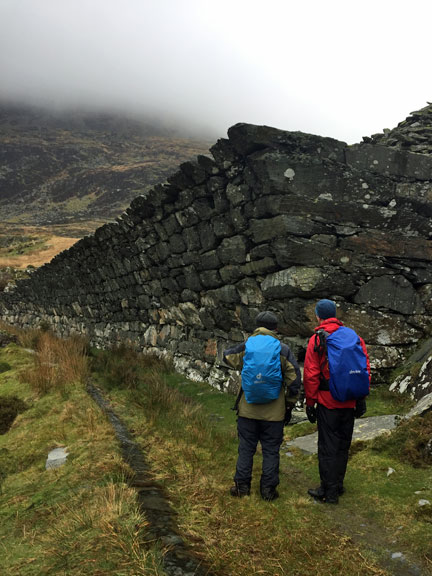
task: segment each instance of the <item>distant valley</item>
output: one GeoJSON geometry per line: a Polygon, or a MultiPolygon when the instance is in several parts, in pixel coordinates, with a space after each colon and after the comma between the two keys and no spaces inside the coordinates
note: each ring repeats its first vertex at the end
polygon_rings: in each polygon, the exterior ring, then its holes
{"type": "Polygon", "coordinates": [[[74,240],[94,231],[97,227],[119,215],[135,197],[147,192],[156,184],[165,180],[182,162],[206,153],[214,141],[206,141],[184,136],[177,131],[148,120],[138,120],[107,113],[72,112],[51,113],[41,109],[0,104],[0,267],[9,266],[22,268],[30,264],[38,266],[45,261],[49,261],[56,252],[72,244],[74,240]]]}

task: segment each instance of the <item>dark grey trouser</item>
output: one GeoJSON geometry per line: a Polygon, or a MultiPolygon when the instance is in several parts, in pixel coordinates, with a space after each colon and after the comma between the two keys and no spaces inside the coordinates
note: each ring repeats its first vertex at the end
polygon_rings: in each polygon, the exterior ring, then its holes
{"type": "Polygon", "coordinates": [[[327,495],[333,496],[338,494],[338,491],[342,488],[347,466],[349,451],[352,439],[354,423],[354,410],[351,408],[329,409],[318,403],[317,415],[318,433],[318,453],[319,471],[321,480],[321,484],[327,495]]]}
{"type": "Polygon", "coordinates": [[[284,422],[280,421],[274,422],[238,417],[237,424],[239,442],[238,453],[238,457],[234,481],[239,484],[244,484],[250,486],[252,477],[253,459],[259,441],[261,443],[263,459],[261,480],[260,484],[261,488],[266,487],[276,487],[279,483],[279,468],[280,456],[279,452],[283,437],[284,422]]]}

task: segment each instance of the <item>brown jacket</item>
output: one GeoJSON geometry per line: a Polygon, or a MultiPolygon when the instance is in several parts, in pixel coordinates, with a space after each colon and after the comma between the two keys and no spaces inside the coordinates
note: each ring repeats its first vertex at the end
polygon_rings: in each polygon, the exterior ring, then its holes
{"type": "MultiPolygon", "coordinates": [[[[293,404],[296,402],[298,393],[301,385],[301,377],[299,368],[295,359],[289,347],[285,344],[281,343],[281,364],[283,383],[279,396],[277,399],[265,404],[248,404],[243,393],[238,404],[238,415],[242,417],[253,419],[271,421],[279,421],[284,420],[286,403],[293,404]]],[[[224,351],[223,356],[225,362],[230,366],[236,370],[241,371],[243,367],[243,359],[245,351],[245,341],[243,343],[228,349],[224,351]]],[[[260,327],[254,331],[251,337],[261,334],[278,338],[277,334],[273,331],[260,327]]]]}

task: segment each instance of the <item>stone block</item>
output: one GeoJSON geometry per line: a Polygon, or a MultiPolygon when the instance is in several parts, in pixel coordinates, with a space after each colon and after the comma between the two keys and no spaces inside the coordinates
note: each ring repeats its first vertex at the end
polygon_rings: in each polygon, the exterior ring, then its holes
{"type": "Polygon", "coordinates": [[[189,161],[181,164],[180,167],[181,171],[185,174],[187,178],[195,184],[202,184],[206,179],[206,172],[203,166],[196,162],[189,161]]]}
{"type": "Polygon", "coordinates": [[[234,228],[231,222],[231,219],[225,215],[223,216],[219,216],[213,219],[212,224],[213,231],[214,235],[218,238],[225,238],[234,235],[234,228]]]}
{"type": "Polygon", "coordinates": [[[223,285],[224,283],[218,271],[216,270],[207,270],[199,274],[199,277],[202,287],[211,289],[213,288],[217,288],[223,285]]]}
{"type": "Polygon", "coordinates": [[[176,214],[171,214],[171,215],[164,219],[161,223],[165,230],[168,236],[169,237],[173,235],[173,234],[180,233],[182,230],[178,220],[175,215],[176,214]]]}
{"type": "Polygon", "coordinates": [[[353,300],[358,304],[365,304],[373,308],[382,309],[386,309],[403,314],[412,314],[424,311],[423,307],[420,299],[412,285],[403,275],[386,275],[373,278],[359,289],[353,300]]]}
{"type": "Polygon", "coordinates": [[[245,278],[236,284],[236,288],[240,296],[241,302],[244,305],[260,306],[264,300],[260,287],[254,279],[250,278],[245,278]]]}
{"type": "Polygon", "coordinates": [[[215,301],[227,304],[232,304],[240,302],[240,298],[235,286],[231,285],[226,285],[218,289],[209,291],[209,295],[214,298],[215,301]]]}
{"type": "Polygon", "coordinates": [[[275,238],[282,237],[288,237],[292,235],[297,236],[310,236],[319,232],[323,227],[317,224],[307,217],[292,216],[284,214],[273,218],[256,220],[250,221],[250,232],[255,243],[266,242],[275,238]]]}
{"type": "Polygon", "coordinates": [[[201,246],[199,234],[197,228],[191,227],[192,228],[187,228],[183,231],[182,236],[185,244],[188,251],[193,251],[200,250],[201,246]]]}
{"type": "Polygon", "coordinates": [[[211,250],[200,255],[200,261],[197,266],[197,270],[215,270],[219,268],[221,264],[220,260],[216,251],[217,250],[211,250]]]}
{"type": "Polygon", "coordinates": [[[342,162],[344,161],[344,152],[347,145],[343,142],[332,139],[304,133],[300,132],[289,132],[266,126],[262,126],[240,123],[229,128],[228,132],[229,142],[237,153],[244,156],[265,148],[278,149],[290,154],[295,152],[319,157],[330,158],[342,162]]]}
{"type": "Polygon", "coordinates": [[[231,284],[242,278],[243,274],[240,266],[236,265],[226,265],[219,269],[220,276],[225,284],[231,284]]]}
{"type": "Polygon", "coordinates": [[[228,199],[232,206],[238,206],[247,202],[250,201],[250,190],[248,185],[244,184],[236,185],[232,183],[228,183],[226,190],[226,195],[228,199]]]}
{"type": "Polygon", "coordinates": [[[175,213],[175,217],[176,217],[182,229],[187,228],[199,223],[200,219],[193,206],[189,206],[183,210],[175,213]]]}
{"type": "Polygon", "coordinates": [[[202,248],[205,252],[213,249],[219,244],[219,239],[215,235],[212,228],[208,226],[208,223],[204,222],[198,225],[198,231],[202,248]]]}
{"type": "Polygon", "coordinates": [[[363,144],[357,144],[346,148],[346,161],[348,165],[354,168],[374,172],[388,176],[393,176],[409,178],[424,181],[432,180],[432,156],[424,154],[418,154],[411,152],[379,145],[363,144]]]}
{"type": "Polygon", "coordinates": [[[183,239],[181,235],[179,234],[173,234],[170,238],[169,243],[170,249],[172,253],[177,254],[182,254],[185,250],[186,247],[183,239]]]}
{"type": "Polygon", "coordinates": [[[230,238],[226,238],[222,240],[221,244],[217,250],[218,255],[222,264],[243,264],[246,259],[246,242],[243,237],[238,235],[230,238]]]}
{"type": "Polygon", "coordinates": [[[267,274],[274,271],[278,268],[275,259],[269,257],[265,257],[261,259],[248,262],[240,267],[241,273],[245,276],[253,276],[267,274]]]}
{"type": "Polygon", "coordinates": [[[261,284],[261,288],[265,297],[272,299],[280,298],[284,299],[293,296],[299,296],[307,298],[312,296],[321,297],[327,297],[334,293],[342,294],[347,297],[351,295],[357,290],[350,275],[346,274],[339,270],[324,268],[294,266],[268,275],[261,284]]]}

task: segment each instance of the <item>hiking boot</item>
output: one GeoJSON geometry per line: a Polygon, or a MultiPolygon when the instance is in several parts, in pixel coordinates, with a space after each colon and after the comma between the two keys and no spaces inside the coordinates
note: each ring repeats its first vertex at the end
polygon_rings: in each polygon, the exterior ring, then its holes
{"type": "Polygon", "coordinates": [[[241,497],[250,495],[250,486],[246,484],[236,484],[230,488],[230,494],[235,497],[241,497]]]}
{"type": "Polygon", "coordinates": [[[275,487],[264,487],[262,488],[261,489],[261,496],[263,500],[268,501],[272,501],[279,497],[279,494],[275,487]]]}
{"type": "MultiPolygon", "coordinates": [[[[326,497],[326,493],[324,488],[320,485],[320,486],[314,489],[308,489],[308,494],[314,498],[322,501],[324,500],[328,501],[328,497],[326,497]]],[[[337,496],[341,496],[345,493],[345,489],[343,486],[339,486],[337,490],[337,496]]],[[[334,495],[332,495],[330,499],[334,499],[334,495]]]]}
{"type": "Polygon", "coordinates": [[[331,493],[326,495],[324,502],[328,504],[338,504],[339,498],[337,494],[331,493]]]}
{"type": "Polygon", "coordinates": [[[314,498],[320,500],[324,500],[326,495],[325,492],[324,488],[320,485],[320,486],[314,489],[308,489],[308,494],[314,498]]]}

